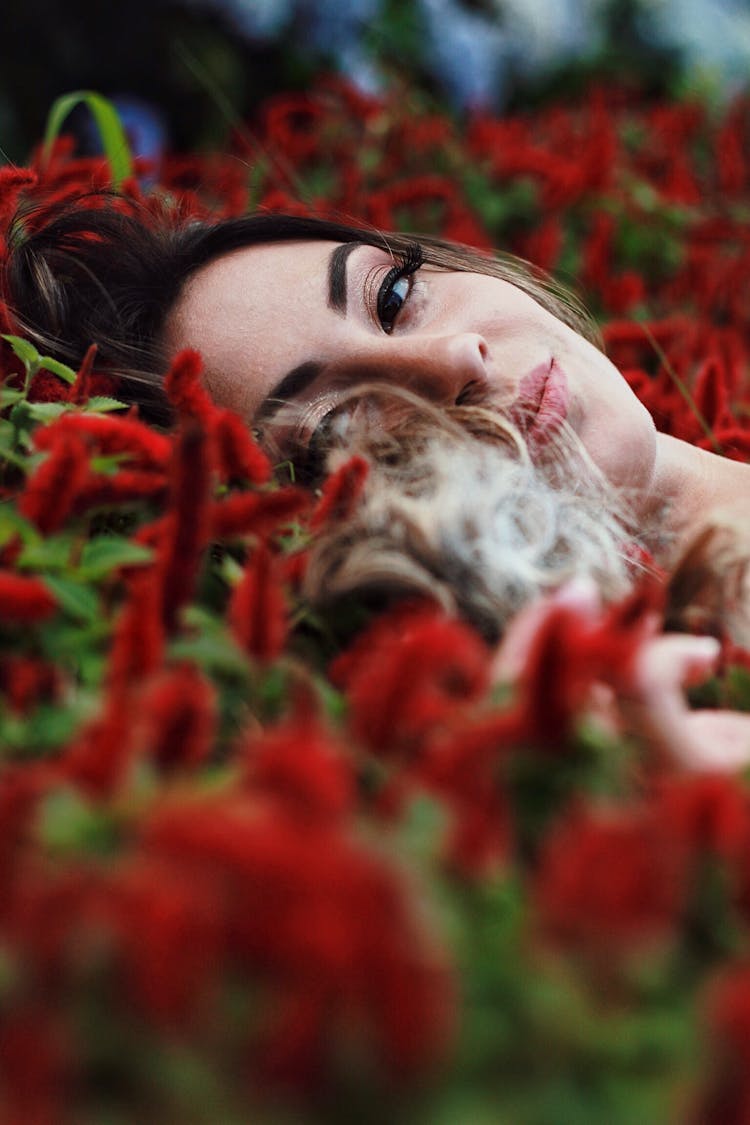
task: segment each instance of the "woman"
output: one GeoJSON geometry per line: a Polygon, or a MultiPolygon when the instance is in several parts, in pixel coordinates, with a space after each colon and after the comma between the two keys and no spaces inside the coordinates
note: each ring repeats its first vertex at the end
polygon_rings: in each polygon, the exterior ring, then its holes
{"type": "MultiPolygon", "coordinates": [[[[433,239],[414,240],[311,219],[266,214],[209,225],[169,223],[162,218],[125,213],[119,206],[72,209],[41,225],[27,216],[6,269],[5,287],[21,332],[52,354],[75,365],[92,342],[98,344],[98,361],[123,378],[127,394],[155,416],[165,409],[158,382],[171,357],[184,347],[197,347],[204,357],[207,387],[216,401],[239,412],[280,457],[290,457],[314,473],[320,453],[363,451],[374,466],[368,491],[355,519],[320,542],[308,588],[318,599],[358,591],[424,590],[464,613],[491,637],[539,590],[560,588],[571,576],[592,577],[605,598],[623,593],[632,571],[632,540],[648,547],[660,567],[683,574],[678,565],[714,514],[744,497],[750,487],[750,468],[656,432],[650,415],[597,345],[594,330],[576,305],[517,261],[492,259],[433,239]]],[[[744,637],[744,597],[724,606],[721,579],[714,584],[704,625],[744,637]]],[[[687,643],[682,658],[672,654],[672,688],[696,661],[704,669],[716,656],[715,645],[696,650],[687,643]]]]}

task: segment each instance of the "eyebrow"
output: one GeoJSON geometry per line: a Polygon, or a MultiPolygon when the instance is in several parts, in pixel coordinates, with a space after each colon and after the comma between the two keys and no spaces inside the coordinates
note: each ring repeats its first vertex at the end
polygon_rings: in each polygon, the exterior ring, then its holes
{"type": "Polygon", "coordinates": [[[364,244],[360,241],[355,241],[338,245],[330,255],[328,269],[328,306],[345,316],[347,305],[347,283],[346,264],[350,254],[364,244]]]}
{"type": "MultiPolygon", "coordinates": [[[[310,387],[321,374],[323,366],[320,362],[308,361],[297,366],[287,373],[274,387],[258,408],[254,417],[255,422],[267,421],[284,405],[310,387]]],[[[346,315],[347,299],[347,278],[346,265],[350,254],[364,244],[359,240],[338,245],[331,253],[328,264],[328,290],[327,305],[341,314],[346,315]]]]}
{"type": "Polygon", "coordinates": [[[256,412],[254,422],[266,421],[282,407],[313,384],[320,375],[324,365],[316,361],[307,361],[290,370],[272,390],[269,395],[265,398],[256,412]]]}

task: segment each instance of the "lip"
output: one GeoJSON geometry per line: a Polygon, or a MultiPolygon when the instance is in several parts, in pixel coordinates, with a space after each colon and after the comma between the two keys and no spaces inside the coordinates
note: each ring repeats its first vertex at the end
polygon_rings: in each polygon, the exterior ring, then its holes
{"type": "Polygon", "coordinates": [[[554,357],[536,367],[521,379],[517,398],[511,411],[512,420],[525,436],[531,452],[542,447],[559,431],[567,417],[569,401],[568,379],[554,357]]]}

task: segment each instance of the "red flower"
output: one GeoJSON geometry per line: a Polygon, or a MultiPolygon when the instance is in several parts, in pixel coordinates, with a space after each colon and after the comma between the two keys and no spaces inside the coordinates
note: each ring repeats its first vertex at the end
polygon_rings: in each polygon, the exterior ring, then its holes
{"type": "Polygon", "coordinates": [[[210,527],[211,480],[207,434],[198,421],[189,419],[179,432],[175,440],[170,468],[170,492],[171,508],[159,549],[160,578],[162,585],[162,610],[165,627],[169,632],[175,627],[178,611],[192,596],[203,551],[207,543],[210,527]]]}
{"type": "Polygon", "coordinates": [[[347,677],[347,695],[350,706],[350,724],[356,736],[375,751],[390,753],[416,748],[423,736],[453,721],[462,707],[479,699],[488,686],[489,656],[486,646],[467,626],[433,609],[414,612],[409,616],[400,613],[391,618],[392,630],[378,623],[369,635],[371,644],[368,652],[368,634],[357,643],[357,658],[347,677]]]}
{"type": "Polygon", "coordinates": [[[42,699],[53,700],[59,696],[61,678],[58,668],[52,663],[33,657],[9,654],[6,658],[0,657],[0,688],[6,695],[9,706],[19,714],[28,714],[42,699]]]}
{"type": "Polygon", "coordinates": [[[127,688],[140,679],[153,673],[162,662],[165,638],[163,622],[162,599],[162,586],[152,567],[135,573],[130,580],[127,600],[121,610],[115,626],[108,665],[108,684],[111,691],[123,694],[127,688]]]}
{"type": "Polygon", "coordinates": [[[228,617],[232,630],[238,641],[249,654],[264,662],[274,660],[282,651],[288,628],[285,596],[279,580],[278,569],[268,547],[262,542],[254,551],[247,564],[242,578],[233,591],[228,611],[228,617]]]}
{"type": "Polygon", "coordinates": [[[199,419],[206,428],[211,424],[217,409],[201,383],[203,364],[202,358],[196,350],[184,349],[173,359],[164,381],[164,389],[173,407],[182,418],[199,419]]]}
{"type": "Polygon", "coordinates": [[[566,816],[546,839],[534,892],[543,930],[559,942],[604,956],[609,951],[625,951],[640,944],[668,939],[673,933],[685,897],[683,854],[648,808],[622,808],[606,811],[580,807],[566,816]]]}
{"type": "Polygon", "coordinates": [[[145,751],[164,772],[178,768],[194,768],[206,760],[213,750],[216,727],[216,700],[214,688],[195,667],[186,663],[167,670],[151,682],[139,701],[140,719],[138,724],[145,751]]]}
{"type": "Polygon", "coordinates": [[[351,517],[364,488],[369,471],[369,466],[366,460],[359,456],[353,456],[335,471],[326,481],[323,487],[322,495],[311,517],[311,528],[317,529],[330,522],[343,521],[351,517]]]}
{"type": "Polygon", "coordinates": [[[67,1030],[55,1013],[38,1003],[14,1010],[11,1005],[0,1016],[0,1087],[2,1091],[2,1120],[5,1125],[65,1125],[72,1120],[68,1112],[68,1098],[72,1084],[72,1072],[67,1030]]]}
{"type": "Polygon", "coordinates": [[[341,748],[337,746],[312,716],[295,719],[248,742],[245,753],[247,784],[250,791],[269,795],[283,804],[298,823],[308,820],[342,821],[345,814],[354,810],[355,786],[351,762],[346,759],[341,748]]]}
{"type": "Polygon", "coordinates": [[[717,977],[709,988],[705,1003],[706,1019],[712,1037],[711,1070],[702,1090],[691,1121],[698,1125],[747,1125],[750,1120],[750,970],[746,964],[740,963],[731,966],[717,977]]]}
{"type": "Polygon", "coordinates": [[[269,492],[236,492],[224,499],[212,503],[210,507],[211,535],[214,539],[224,540],[243,537],[250,534],[265,538],[288,524],[310,506],[310,495],[300,488],[289,486],[269,492]]]}
{"type": "Polygon", "coordinates": [[[724,774],[698,774],[700,775],[671,777],[661,782],[656,796],[655,807],[674,840],[692,854],[712,853],[734,864],[744,857],[750,845],[750,804],[747,791],[736,776],[724,774]]]}
{"type": "Polygon", "coordinates": [[[61,775],[95,798],[108,798],[124,783],[133,758],[134,748],[131,721],[131,702],[128,696],[112,693],[107,700],[102,714],[85,725],[66,748],[60,759],[61,775]]]}
{"type": "Polygon", "coordinates": [[[265,454],[253,439],[247,426],[237,414],[229,410],[219,410],[213,417],[211,428],[212,439],[215,445],[215,457],[220,478],[225,481],[248,481],[258,484],[265,483],[271,476],[271,466],[265,454]]]}
{"type": "Polygon", "coordinates": [[[164,807],[152,816],[142,835],[146,854],[211,885],[219,895],[225,955],[243,977],[263,985],[256,995],[269,998],[249,1032],[249,1063],[263,1081],[303,1090],[324,1088],[336,1074],[338,1054],[358,1026],[363,1030],[360,1045],[371,1065],[384,1066],[393,1078],[406,1078],[436,1061],[443,1052],[450,1023],[451,996],[447,974],[432,944],[410,910],[402,881],[381,859],[369,854],[340,829],[324,821],[298,823],[285,809],[250,796],[215,798],[164,807]]]}
{"type": "Polygon", "coordinates": [[[19,500],[19,511],[45,534],[57,531],[65,522],[88,478],[88,459],[85,444],[78,435],[63,432],[47,457],[27,481],[25,489],[19,500]]]}
{"type": "Polygon", "coordinates": [[[70,401],[79,404],[86,403],[91,395],[91,389],[93,366],[97,351],[97,344],[91,344],[86,353],[77,373],[76,381],[70,389],[69,395],[70,401]]]}
{"type": "Polygon", "coordinates": [[[0,571],[0,621],[15,623],[30,623],[40,621],[49,617],[56,611],[56,599],[39,578],[22,576],[6,571],[0,571]]]}

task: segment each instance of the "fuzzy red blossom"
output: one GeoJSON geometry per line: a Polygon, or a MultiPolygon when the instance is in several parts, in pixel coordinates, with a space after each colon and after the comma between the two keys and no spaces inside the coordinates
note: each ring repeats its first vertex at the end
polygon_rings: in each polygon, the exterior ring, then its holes
{"type": "Polygon", "coordinates": [[[346,758],[342,749],[314,718],[303,715],[250,740],[245,751],[246,784],[249,790],[271,796],[283,804],[298,822],[318,820],[342,822],[344,817],[354,811],[355,797],[355,781],[351,761],[346,758]]]}
{"type": "Polygon", "coordinates": [[[223,962],[224,910],[220,893],[205,873],[194,870],[189,865],[164,863],[158,858],[136,856],[123,866],[108,889],[109,914],[117,956],[122,972],[124,1008],[134,1008],[153,1024],[164,1029],[184,1031],[199,1020],[209,1018],[218,982],[219,969],[223,962]]]}
{"type": "Polygon", "coordinates": [[[159,563],[162,586],[162,610],[165,627],[169,632],[175,627],[179,610],[192,597],[204,549],[207,545],[210,526],[210,506],[212,486],[209,442],[206,432],[197,420],[189,419],[181,429],[175,439],[170,467],[170,510],[165,533],[159,548],[159,563]]]}
{"type": "Polygon", "coordinates": [[[197,668],[190,664],[182,663],[164,671],[151,682],[139,701],[139,728],[143,751],[164,772],[180,769],[193,769],[208,759],[213,749],[217,723],[215,690],[197,668]]]}
{"type": "Polygon", "coordinates": [[[169,438],[134,418],[69,412],[47,425],[36,430],[34,436],[35,447],[41,451],[52,450],[62,436],[74,435],[84,442],[91,451],[104,456],[124,455],[128,467],[147,471],[165,470],[172,445],[169,438]]]}
{"type": "Polygon", "coordinates": [[[323,487],[322,495],[311,517],[311,527],[316,530],[328,523],[343,521],[351,517],[362,495],[369,471],[369,463],[362,456],[353,456],[328,477],[323,487]]]}
{"type": "Polygon", "coordinates": [[[750,798],[741,781],[735,775],[705,773],[691,776],[677,776],[663,779],[659,786],[655,805],[676,842],[681,841],[692,854],[714,854],[734,864],[750,847],[750,798]]]}
{"type": "Polygon", "coordinates": [[[168,486],[166,471],[158,471],[124,468],[118,470],[112,476],[102,473],[90,472],[80,489],[76,501],[75,508],[77,512],[85,512],[94,508],[131,503],[135,501],[160,500],[166,495],[168,486]]]}
{"type": "MultiPolygon", "coordinates": [[[[18,205],[19,197],[25,192],[35,187],[38,182],[38,175],[32,170],[11,165],[6,165],[0,169],[0,218],[4,229],[7,225],[18,205]]],[[[7,251],[7,236],[4,232],[0,237],[0,255],[4,255],[7,251]]],[[[14,329],[9,325],[2,330],[11,333],[14,329]]]]}
{"type": "Polygon", "coordinates": [[[557,749],[563,746],[595,683],[604,681],[619,690],[630,691],[638,655],[645,640],[654,633],[657,612],[663,603],[663,589],[656,579],[649,579],[620,603],[601,614],[553,598],[546,604],[532,610],[537,618],[518,681],[517,701],[510,712],[516,725],[516,739],[541,748],[557,749]]]}
{"type": "Polygon", "coordinates": [[[567,814],[545,840],[533,893],[544,932],[560,944],[606,957],[607,951],[623,952],[674,937],[685,897],[684,853],[648,806],[602,810],[579,807],[567,814]]]}
{"type": "Polygon", "coordinates": [[[201,382],[203,363],[200,353],[191,349],[183,349],[173,359],[164,380],[164,389],[170,402],[180,417],[200,420],[206,428],[210,425],[216,413],[217,409],[201,382]]]}
{"type": "Polygon", "coordinates": [[[91,388],[94,362],[97,351],[97,344],[91,344],[86,353],[77,373],[75,382],[70,389],[69,396],[71,401],[77,404],[82,404],[87,402],[91,396],[91,388]]]}
{"type": "Polygon", "coordinates": [[[88,478],[89,464],[86,446],[77,434],[62,432],[46,458],[27,480],[25,488],[19,499],[19,511],[44,534],[50,534],[60,529],[66,521],[88,478]]]}
{"type": "Polygon", "coordinates": [[[0,623],[29,624],[45,620],[55,612],[57,605],[55,597],[38,577],[27,577],[8,571],[0,571],[0,623]]]}
{"type": "Polygon", "coordinates": [[[750,1118],[750,967],[743,961],[729,966],[714,979],[708,987],[704,1001],[705,1019],[710,1035],[710,1069],[691,1116],[689,1125],[746,1125],[750,1118]]]}
{"type": "Polygon", "coordinates": [[[70,1125],[72,1118],[69,1112],[69,1096],[72,1085],[73,1071],[69,1048],[69,1033],[56,1013],[38,1002],[16,1010],[10,1005],[0,1016],[0,1110],[4,1125],[70,1125]]]}
{"type": "Polygon", "coordinates": [[[444,1049],[451,1017],[451,995],[447,975],[433,946],[411,912],[401,879],[379,858],[372,856],[335,824],[299,822],[272,802],[260,802],[249,794],[173,804],[155,812],[143,829],[144,852],[212,884],[219,894],[226,957],[247,980],[259,975],[271,1004],[249,1032],[248,1060],[260,1081],[303,1091],[325,1088],[336,1073],[337,1054],[358,1025],[364,1031],[362,1046],[376,1065],[384,1066],[394,1079],[404,1079],[438,1060],[444,1049]]]}
{"type": "Polygon", "coordinates": [[[271,473],[271,465],[266,455],[260,448],[251,435],[246,424],[234,411],[224,409],[216,412],[211,425],[211,433],[215,448],[215,456],[219,477],[224,481],[249,481],[255,484],[263,484],[269,480],[271,473]]]}
{"type": "Polygon", "coordinates": [[[306,511],[310,505],[310,493],[293,486],[287,486],[268,492],[236,492],[210,505],[211,536],[219,541],[253,535],[266,537],[279,530],[306,511]]]}
{"type": "Polygon", "coordinates": [[[455,721],[461,710],[481,698],[488,685],[489,653],[484,643],[465,624],[434,611],[417,611],[410,617],[400,614],[391,620],[397,622],[396,629],[387,632],[377,625],[370,636],[372,644],[368,653],[366,637],[358,642],[358,659],[347,678],[346,694],[350,705],[350,722],[353,733],[374,751],[392,753],[417,748],[425,735],[455,721]]]}
{"type": "Polygon", "coordinates": [[[112,692],[107,699],[101,714],[84,725],[61,754],[60,765],[61,776],[79,787],[87,794],[96,799],[108,799],[125,783],[134,755],[131,702],[128,696],[112,692]]]}
{"type": "Polygon", "coordinates": [[[23,869],[22,857],[25,852],[32,834],[33,823],[40,801],[48,789],[53,779],[52,769],[46,763],[42,764],[5,766],[0,773],[0,922],[5,923],[8,915],[12,910],[12,888],[18,881],[23,869]]]}
{"type": "Polygon", "coordinates": [[[42,700],[49,701],[56,700],[60,695],[61,679],[59,670],[55,664],[35,657],[10,654],[4,657],[0,656],[0,689],[6,697],[9,707],[17,713],[24,715],[33,710],[42,700]]]}
{"type": "Polygon", "coordinates": [[[228,620],[238,642],[250,655],[264,662],[275,660],[282,651],[287,636],[288,626],[286,601],[277,563],[267,545],[262,542],[253,552],[247,563],[242,577],[233,591],[228,610],[228,620]]]}
{"type": "Polygon", "coordinates": [[[467,878],[485,877],[508,860],[513,840],[512,822],[504,771],[508,756],[518,737],[513,712],[498,711],[461,724],[458,728],[435,738],[426,749],[415,773],[421,784],[440,796],[451,811],[452,823],[446,846],[446,860],[449,866],[467,878]]]}
{"type": "Polygon", "coordinates": [[[128,586],[128,595],[116,621],[107,668],[107,680],[110,691],[123,695],[128,688],[156,671],[162,663],[165,641],[162,604],[163,586],[153,568],[139,570],[131,576],[128,586]]]}

